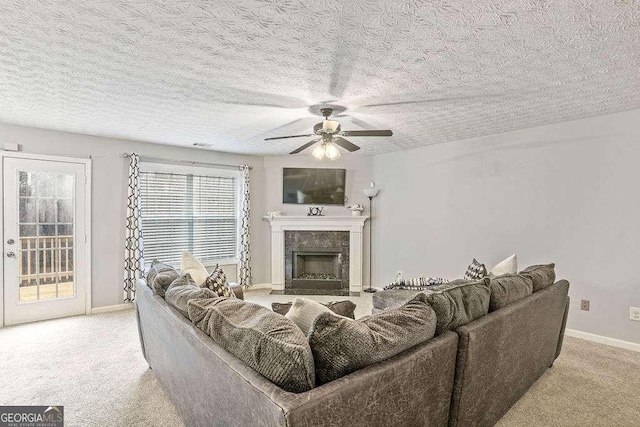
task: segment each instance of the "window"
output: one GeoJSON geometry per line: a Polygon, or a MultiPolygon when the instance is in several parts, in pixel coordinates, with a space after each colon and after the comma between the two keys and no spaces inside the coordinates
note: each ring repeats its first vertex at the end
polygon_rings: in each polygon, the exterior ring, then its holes
{"type": "Polygon", "coordinates": [[[171,168],[161,165],[144,165],[140,174],[140,181],[145,262],[148,266],[154,259],[175,265],[180,262],[183,251],[187,250],[206,264],[221,262],[236,262],[238,253],[238,193],[239,177],[237,173],[204,169],[190,173],[173,173],[171,168]]]}

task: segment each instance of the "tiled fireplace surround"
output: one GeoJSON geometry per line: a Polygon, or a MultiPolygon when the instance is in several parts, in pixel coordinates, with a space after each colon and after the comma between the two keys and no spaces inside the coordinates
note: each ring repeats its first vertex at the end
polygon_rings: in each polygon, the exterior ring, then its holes
{"type": "Polygon", "coordinates": [[[361,292],[362,287],[363,247],[363,229],[367,216],[324,216],[320,217],[308,216],[282,216],[269,219],[271,228],[271,264],[272,290],[276,293],[299,294],[322,294],[347,295],[361,292]],[[313,272],[324,271],[333,271],[336,276],[335,280],[324,281],[294,279],[294,272],[305,267],[313,272]],[[296,269],[296,254],[301,256],[296,269]],[[333,263],[333,270],[328,263],[333,263]]]}

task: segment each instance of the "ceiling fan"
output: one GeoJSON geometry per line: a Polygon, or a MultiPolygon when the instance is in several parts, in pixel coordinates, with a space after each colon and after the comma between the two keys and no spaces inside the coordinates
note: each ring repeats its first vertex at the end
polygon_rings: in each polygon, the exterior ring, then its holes
{"type": "Polygon", "coordinates": [[[334,160],[340,157],[340,152],[336,146],[340,146],[350,152],[358,151],[360,147],[343,138],[343,136],[353,137],[376,136],[393,136],[392,130],[370,130],[348,131],[342,131],[339,122],[334,120],[328,120],[333,112],[333,108],[322,108],[321,112],[325,120],[315,125],[312,134],[295,135],[265,138],[265,141],[283,139],[302,137],[310,137],[315,136],[316,138],[293,151],[289,154],[296,154],[319,142],[321,143],[313,150],[312,155],[319,160],[326,156],[329,160],[334,160]]]}

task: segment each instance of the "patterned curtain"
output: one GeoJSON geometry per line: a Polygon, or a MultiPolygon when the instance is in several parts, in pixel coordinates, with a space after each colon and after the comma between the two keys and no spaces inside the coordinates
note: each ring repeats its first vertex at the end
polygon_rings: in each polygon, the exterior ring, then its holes
{"type": "Polygon", "coordinates": [[[125,265],[124,274],[124,302],[129,303],[135,301],[135,283],[137,279],[142,278],[144,262],[142,224],[140,205],[139,162],[139,156],[133,152],[129,157],[130,161],[127,204],[126,231],[125,265]]]}
{"type": "Polygon", "coordinates": [[[246,288],[251,286],[252,282],[250,262],[250,181],[249,179],[250,165],[241,165],[240,169],[242,173],[242,189],[241,216],[240,257],[239,279],[240,285],[246,288]]]}

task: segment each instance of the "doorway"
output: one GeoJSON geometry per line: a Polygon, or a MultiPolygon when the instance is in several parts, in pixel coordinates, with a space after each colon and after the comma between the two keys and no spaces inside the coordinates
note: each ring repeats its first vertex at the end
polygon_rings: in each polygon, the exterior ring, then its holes
{"type": "Polygon", "coordinates": [[[34,156],[21,154],[2,154],[3,178],[3,312],[5,325],[83,314],[90,312],[90,303],[88,234],[89,192],[88,180],[90,165],[89,160],[34,156]]]}

